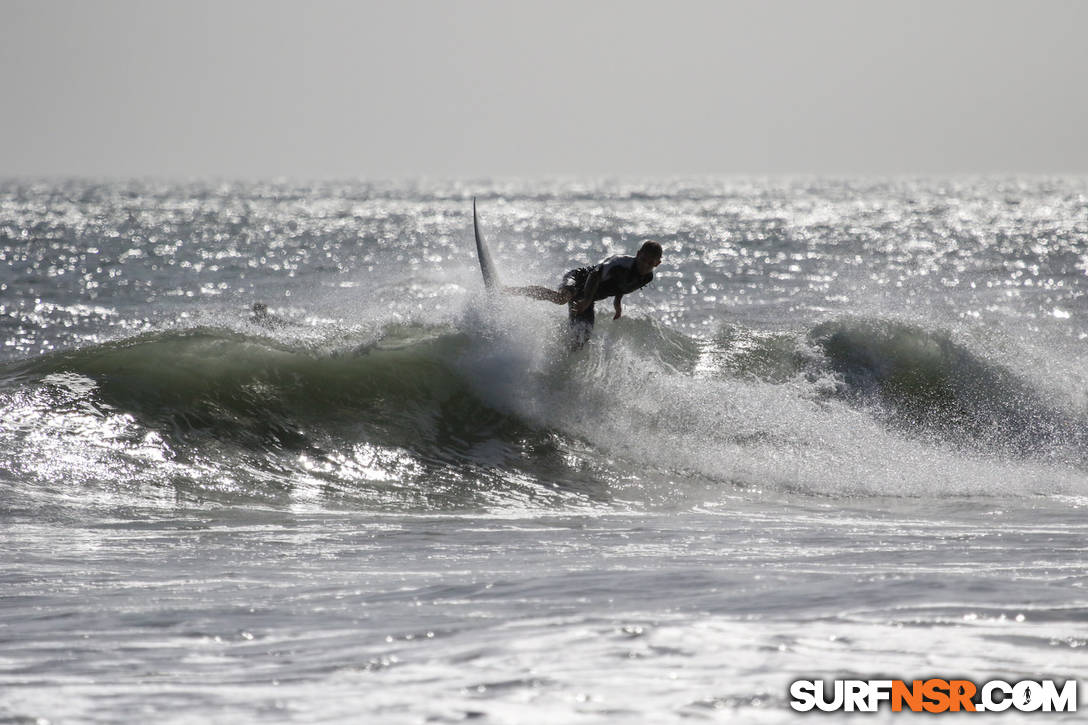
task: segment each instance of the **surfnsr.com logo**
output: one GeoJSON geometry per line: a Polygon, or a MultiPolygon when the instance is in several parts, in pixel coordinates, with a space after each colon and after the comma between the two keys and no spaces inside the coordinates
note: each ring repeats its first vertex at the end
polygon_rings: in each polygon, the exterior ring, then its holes
{"type": "Polygon", "coordinates": [[[815,709],[822,711],[877,712],[886,702],[894,712],[904,711],[937,713],[952,712],[999,712],[1011,709],[1023,712],[1076,712],[1078,700],[1077,680],[1066,680],[1060,687],[1055,680],[1027,680],[1011,683],[1001,680],[992,680],[978,685],[968,680],[931,678],[911,681],[884,679],[860,680],[835,680],[830,683],[819,680],[798,680],[790,684],[790,707],[803,713],[815,709]]]}

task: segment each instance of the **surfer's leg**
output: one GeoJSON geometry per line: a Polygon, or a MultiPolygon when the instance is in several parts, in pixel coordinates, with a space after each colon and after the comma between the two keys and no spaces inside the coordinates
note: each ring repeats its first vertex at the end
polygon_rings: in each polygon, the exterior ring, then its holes
{"type": "Polygon", "coordinates": [[[564,287],[557,291],[545,287],[532,285],[525,287],[507,287],[503,289],[508,293],[520,295],[534,299],[548,301],[557,304],[565,304],[569,302],[571,298],[571,294],[564,287]]]}
{"type": "Polygon", "coordinates": [[[556,292],[556,296],[555,301],[559,304],[569,304],[579,297],[583,290],[588,273],[583,269],[577,269],[567,272],[563,277],[560,285],[556,292]]]}
{"type": "Polygon", "coordinates": [[[572,351],[579,349],[587,343],[590,338],[595,319],[593,303],[581,313],[575,312],[574,305],[570,303],[569,310],[569,346],[572,351]]]}

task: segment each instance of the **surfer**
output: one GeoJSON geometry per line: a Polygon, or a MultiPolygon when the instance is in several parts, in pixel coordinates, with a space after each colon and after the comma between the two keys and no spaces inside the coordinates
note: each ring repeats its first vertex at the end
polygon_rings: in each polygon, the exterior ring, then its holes
{"type": "Polygon", "coordinates": [[[263,324],[269,321],[270,317],[266,303],[258,302],[253,304],[251,309],[252,315],[251,320],[258,324],[263,324]]]}
{"type": "Polygon", "coordinates": [[[269,312],[268,305],[262,302],[252,304],[249,322],[269,330],[273,330],[289,326],[297,326],[297,324],[269,312]]]}
{"type": "Polygon", "coordinates": [[[621,300],[624,295],[638,290],[653,280],[653,270],[660,264],[662,257],[662,246],[654,241],[644,241],[635,256],[612,256],[593,266],[577,268],[569,271],[563,276],[561,284],[556,291],[542,286],[506,287],[506,292],[568,306],[572,348],[577,349],[588,341],[595,320],[594,309],[595,301],[614,296],[614,319],[619,319],[622,314],[621,300]]]}

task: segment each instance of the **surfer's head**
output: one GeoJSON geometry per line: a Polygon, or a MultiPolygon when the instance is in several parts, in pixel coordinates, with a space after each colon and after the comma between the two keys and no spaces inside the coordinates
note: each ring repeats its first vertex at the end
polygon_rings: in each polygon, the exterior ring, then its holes
{"type": "Polygon", "coordinates": [[[642,244],[637,253],[636,258],[639,273],[643,275],[648,274],[656,267],[660,264],[663,253],[661,245],[657,241],[647,240],[642,244]]]}

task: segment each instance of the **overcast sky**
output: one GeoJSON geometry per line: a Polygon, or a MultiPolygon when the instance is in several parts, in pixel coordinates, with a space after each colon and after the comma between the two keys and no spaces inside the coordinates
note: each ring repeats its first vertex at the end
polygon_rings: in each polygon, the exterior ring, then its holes
{"type": "Polygon", "coordinates": [[[383,178],[425,176],[752,174],[1088,172],[1088,2],[1060,0],[717,2],[404,1],[372,2],[0,0],[0,176],[51,175],[383,178]]]}

